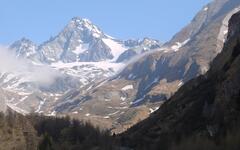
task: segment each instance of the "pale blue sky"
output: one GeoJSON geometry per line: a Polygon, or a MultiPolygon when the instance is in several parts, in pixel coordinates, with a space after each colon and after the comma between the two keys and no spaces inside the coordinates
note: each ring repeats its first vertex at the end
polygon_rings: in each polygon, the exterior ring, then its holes
{"type": "Polygon", "coordinates": [[[95,24],[100,27],[103,31],[111,36],[121,39],[138,38],[149,37],[157,39],[164,42],[168,40],[183,27],[188,24],[198,11],[211,0],[0,0],[0,44],[9,44],[22,37],[26,37],[39,44],[44,41],[48,40],[51,36],[55,36],[69,21],[73,17],[78,16],[90,19],[95,24]]]}

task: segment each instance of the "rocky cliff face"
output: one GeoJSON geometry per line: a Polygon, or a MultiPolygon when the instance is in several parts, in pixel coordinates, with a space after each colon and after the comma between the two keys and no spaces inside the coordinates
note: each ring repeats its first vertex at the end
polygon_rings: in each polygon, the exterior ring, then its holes
{"type": "Polygon", "coordinates": [[[41,56],[39,54],[37,50],[37,45],[33,43],[33,42],[28,39],[24,38],[22,38],[22,39],[13,43],[10,47],[10,48],[13,52],[14,53],[15,53],[17,58],[20,58],[29,59],[34,62],[39,62],[41,56]]]}
{"type": "Polygon", "coordinates": [[[132,55],[124,55],[125,51],[134,50],[136,54],[140,54],[144,52],[149,51],[156,48],[161,46],[159,41],[147,38],[140,40],[132,40],[122,41],[109,36],[87,19],[83,19],[79,17],[75,17],[70,21],[60,33],[56,36],[51,38],[47,41],[38,46],[31,41],[25,38],[22,39],[13,43],[10,47],[16,54],[17,58],[25,58],[29,59],[46,64],[49,64],[59,62],[67,63],[80,62],[93,62],[108,61],[120,63],[124,61],[128,60],[134,56],[132,55]]]}
{"type": "Polygon", "coordinates": [[[130,129],[123,135],[123,139],[127,144],[133,147],[145,147],[156,149],[160,147],[165,138],[169,141],[174,141],[182,137],[196,136],[211,137],[217,137],[226,133],[226,131],[239,126],[240,120],[239,116],[240,112],[239,98],[240,84],[239,76],[240,74],[240,68],[238,64],[240,63],[240,32],[239,28],[240,24],[240,11],[231,18],[229,25],[229,31],[227,40],[221,53],[213,61],[209,70],[206,75],[202,75],[188,82],[178,90],[178,92],[171,97],[167,102],[163,104],[161,108],[144,121],[130,129]]]}
{"type": "MultiPolygon", "coordinates": [[[[210,63],[222,49],[228,30],[228,21],[233,14],[239,10],[240,2],[235,0],[215,0],[204,7],[196,16],[191,23],[173,37],[173,39],[166,43],[157,51],[148,53],[136,60],[129,63],[129,65],[114,79],[114,83],[123,79],[130,82],[134,81],[136,86],[137,91],[132,100],[135,104],[139,105],[150,102],[163,101],[167,99],[185,82],[197,76],[205,73],[209,68],[210,63]]],[[[134,51],[128,51],[125,55],[134,55],[134,51]]],[[[110,82],[107,84],[111,84],[111,80],[110,82]]]]}
{"type": "Polygon", "coordinates": [[[128,58],[124,58],[122,55],[120,60],[118,57],[128,49],[141,49],[136,53],[142,53],[142,50],[150,50],[160,46],[161,45],[158,41],[149,39],[139,40],[132,40],[136,44],[132,44],[128,41],[124,41],[118,40],[109,36],[87,19],[83,19],[79,17],[75,17],[70,21],[60,33],[56,36],[51,38],[47,41],[38,46],[29,40],[24,38],[12,44],[10,48],[15,50],[17,57],[32,59],[35,61],[39,61],[43,63],[48,64],[59,62],[69,63],[76,62],[93,62],[106,61],[106,60],[115,62],[118,59],[118,62],[122,62],[121,58],[125,60],[131,58],[130,55],[128,58]]]}
{"type": "Polygon", "coordinates": [[[239,10],[240,2],[235,0],[221,1],[216,0],[203,8],[196,16],[191,23],[180,32],[169,42],[162,47],[160,52],[155,52],[143,57],[139,60],[131,64],[120,73],[119,77],[131,80],[138,80],[139,86],[135,101],[142,98],[146,101],[166,100],[173,93],[184,83],[192,78],[205,73],[208,69],[210,63],[221,50],[227,34],[228,27],[226,23],[230,18],[230,16],[239,10]],[[169,92],[164,92],[157,94],[158,89],[162,89],[167,87],[169,92]]]}
{"type": "Polygon", "coordinates": [[[111,49],[104,43],[102,39],[107,38],[108,38],[98,27],[92,24],[89,20],[76,17],[72,19],[68,25],[55,37],[46,42],[40,46],[40,48],[45,56],[45,60],[48,62],[56,62],[61,61],[66,62],[87,61],[91,62],[91,61],[95,62],[113,58],[113,56],[111,52],[111,49]]]}

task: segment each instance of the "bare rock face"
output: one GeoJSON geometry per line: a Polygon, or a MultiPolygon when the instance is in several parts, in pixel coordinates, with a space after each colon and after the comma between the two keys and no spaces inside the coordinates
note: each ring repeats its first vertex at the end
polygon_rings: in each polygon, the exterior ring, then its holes
{"type": "Polygon", "coordinates": [[[215,138],[226,133],[226,131],[234,127],[239,127],[240,121],[240,116],[239,118],[240,110],[239,100],[240,96],[239,94],[240,88],[240,69],[239,65],[240,61],[240,32],[239,28],[240,22],[240,11],[231,18],[229,25],[229,31],[227,40],[222,51],[212,62],[210,70],[204,75],[202,75],[188,82],[179,89],[167,102],[163,104],[161,108],[153,114],[147,119],[132,128],[125,133],[122,140],[132,147],[142,147],[156,149],[164,145],[159,145],[164,139],[168,139],[170,141],[174,141],[181,137],[198,136],[211,137],[215,138]]]}
{"type": "Polygon", "coordinates": [[[112,59],[111,50],[101,39],[106,38],[108,38],[98,27],[92,24],[89,20],[76,17],[72,19],[70,23],[64,28],[62,32],[61,32],[55,37],[46,42],[40,46],[40,48],[43,53],[45,57],[47,62],[53,62],[62,61],[66,62],[85,61],[97,61],[109,59],[112,59]],[[84,53],[86,55],[87,52],[88,56],[84,57],[84,53]]]}
{"type": "Polygon", "coordinates": [[[111,49],[107,47],[107,45],[101,40],[99,40],[95,39],[94,44],[93,44],[88,48],[90,49],[86,51],[82,54],[80,54],[79,59],[81,61],[95,61],[93,62],[102,61],[108,59],[113,59],[114,57],[111,52],[111,49]]]}
{"type": "MultiPolygon", "coordinates": [[[[162,46],[158,51],[147,54],[134,62],[131,63],[113,80],[124,79],[131,81],[136,81],[138,90],[134,100],[136,101],[142,99],[141,104],[151,101],[160,101],[165,100],[171,96],[182,84],[199,75],[206,73],[212,60],[214,59],[221,50],[227,34],[228,28],[227,22],[233,14],[239,10],[240,6],[240,2],[235,0],[215,0],[203,8],[196,16],[191,23],[173,37],[174,38],[162,46]],[[168,87],[168,93],[159,91],[159,95],[156,94],[155,90],[162,87],[168,87]],[[168,85],[175,85],[173,86],[166,86],[168,85]]],[[[132,55],[132,52],[128,53],[132,55]]]]}
{"type": "MultiPolygon", "coordinates": [[[[70,22],[58,35],[52,38],[38,47],[38,51],[45,57],[41,60],[45,63],[50,63],[62,61],[66,63],[77,62],[96,62],[109,60],[116,61],[121,54],[125,51],[131,48],[140,47],[143,49],[146,46],[150,50],[154,48],[149,46],[149,43],[137,43],[137,45],[125,44],[125,42],[113,38],[109,36],[102,31],[90,21],[87,19],[83,19],[78,17],[74,17],[70,22]]],[[[155,41],[154,45],[160,45],[158,41],[155,41]]],[[[117,61],[120,62],[122,61],[117,61]]]]}
{"type": "Polygon", "coordinates": [[[24,38],[22,38],[22,39],[13,43],[10,47],[10,48],[13,52],[14,53],[15,53],[17,58],[20,58],[29,59],[34,62],[39,62],[39,61],[41,58],[40,52],[39,54],[37,50],[37,45],[33,43],[33,42],[28,39],[24,38]]]}

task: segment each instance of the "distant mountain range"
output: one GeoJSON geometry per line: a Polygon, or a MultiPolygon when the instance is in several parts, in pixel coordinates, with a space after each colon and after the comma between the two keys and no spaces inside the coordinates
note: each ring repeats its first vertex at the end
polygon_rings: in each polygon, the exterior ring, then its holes
{"type": "Polygon", "coordinates": [[[56,115],[55,107],[63,103],[68,103],[64,100],[58,100],[65,94],[80,88],[82,92],[86,91],[97,85],[104,80],[114,75],[122,69],[128,62],[132,58],[160,47],[162,45],[159,41],[148,38],[145,38],[141,40],[130,40],[122,41],[109,36],[102,31],[89,20],[76,17],[74,17],[58,35],[39,45],[36,44],[29,39],[23,38],[10,45],[7,51],[6,57],[11,57],[15,64],[14,69],[10,70],[9,69],[1,71],[0,75],[0,83],[3,91],[1,92],[8,106],[20,112],[25,114],[32,111],[52,115],[56,115]],[[36,80],[41,77],[52,81],[50,83],[39,84],[36,80]]]}
{"type": "Polygon", "coordinates": [[[17,57],[22,57],[41,62],[41,63],[50,64],[60,62],[66,63],[81,62],[98,62],[103,61],[116,62],[123,62],[120,60],[126,60],[135,55],[155,48],[159,48],[161,45],[159,41],[147,38],[140,40],[132,40],[124,41],[118,40],[109,36],[102,31],[90,21],[87,19],[83,19],[78,17],[74,17],[69,23],[58,35],[49,39],[49,40],[38,46],[29,40],[24,38],[12,44],[10,48],[15,50],[17,57]],[[129,52],[132,55],[127,55],[126,51],[135,49],[134,53],[133,51],[129,52]]]}

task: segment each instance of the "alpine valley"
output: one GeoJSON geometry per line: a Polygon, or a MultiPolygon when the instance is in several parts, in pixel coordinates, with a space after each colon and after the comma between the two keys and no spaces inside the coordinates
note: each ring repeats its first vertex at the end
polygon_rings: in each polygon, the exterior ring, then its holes
{"type": "Polygon", "coordinates": [[[76,17],[72,19],[58,35],[39,45],[25,38],[15,42],[7,47],[0,46],[1,53],[0,62],[0,150],[240,150],[240,144],[240,18],[240,0],[213,0],[201,9],[189,24],[180,31],[169,41],[163,44],[156,40],[149,38],[145,38],[141,40],[119,40],[106,34],[89,20],[76,17]]]}
{"type": "Polygon", "coordinates": [[[43,114],[47,116],[63,116],[68,115],[76,119],[88,121],[101,128],[105,128],[109,129],[113,132],[118,133],[125,131],[133,125],[146,118],[155,111],[181,87],[185,83],[194,78],[207,72],[211,63],[216,56],[221,52],[228,33],[228,22],[232,15],[240,10],[240,1],[236,0],[214,0],[200,10],[191,22],[178,33],[169,41],[162,45],[157,39],[145,38],[141,40],[118,40],[106,34],[89,20],[76,17],[72,19],[58,35],[39,45],[34,44],[31,40],[24,38],[11,44],[7,49],[6,55],[10,55],[14,62],[19,63],[18,67],[0,68],[0,83],[1,87],[0,94],[5,104],[2,109],[10,108],[24,115],[34,112],[43,114]]]}

